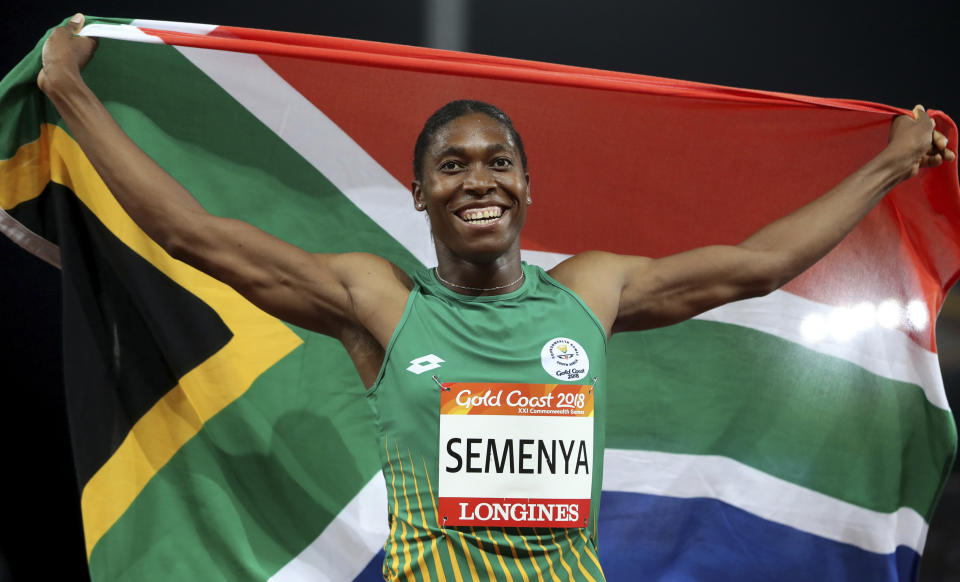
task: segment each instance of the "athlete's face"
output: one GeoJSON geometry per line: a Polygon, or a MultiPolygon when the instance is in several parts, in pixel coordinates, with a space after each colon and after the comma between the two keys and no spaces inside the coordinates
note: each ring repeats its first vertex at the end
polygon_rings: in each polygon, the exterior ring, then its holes
{"type": "Polygon", "coordinates": [[[488,262],[498,258],[514,245],[519,245],[519,236],[530,200],[529,177],[523,168],[519,152],[508,130],[497,121],[484,114],[476,113],[457,118],[444,126],[436,134],[424,157],[421,180],[413,183],[414,202],[428,213],[436,243],[443,245],[457,256],[480,262],[488,262]]]}

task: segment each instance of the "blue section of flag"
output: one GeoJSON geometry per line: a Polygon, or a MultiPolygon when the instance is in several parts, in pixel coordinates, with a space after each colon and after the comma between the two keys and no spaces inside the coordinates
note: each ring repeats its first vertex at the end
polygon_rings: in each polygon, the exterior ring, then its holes
{"type": "MultiPolygon", "coordinates": [[[[600,559],[608,582],[641,581],[648,582],[762,582],[917,582],[920,556],[910,548],[899,546],[894,554],[873,553],[766,520],[717,500],[699,498],[685,499],[631,493],[603,491],[599,521],[599,547],[600,559]]],[[[353,582],[382,582],[382,565],[385,553],[381,549],[353,582]]]]}
{"type": "Polygon", "coordinates": [[[707,582],[717,581],[760,582],[832,582],[912,582],[917,580],[920,556],[910,548],[900,546],[893,554],[878,554],[769,521],[720,501],[700,498],[686,499],[630,493],[603,491],[599,518],[599,555],[608,581],[707,582]]]}
{"type": "Polygon", "coordinates": [[[385,556],[384,550],[380,550],[370,561],[353,582],[383,582],[384,578],[383,579],[382,567],[385,556]]]}

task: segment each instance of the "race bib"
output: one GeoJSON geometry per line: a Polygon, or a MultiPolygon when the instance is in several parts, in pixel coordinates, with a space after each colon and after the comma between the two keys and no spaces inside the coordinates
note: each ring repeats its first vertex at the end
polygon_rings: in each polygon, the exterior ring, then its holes
{"type": "Polygon", "coordinates": [[[439,457],[439,507],[441,524],[447,526],[533,527],[585,527],[588,523],[593,472],[593,390],[591,385],[475,383],[444,383],[441,393],[439,457]]]}

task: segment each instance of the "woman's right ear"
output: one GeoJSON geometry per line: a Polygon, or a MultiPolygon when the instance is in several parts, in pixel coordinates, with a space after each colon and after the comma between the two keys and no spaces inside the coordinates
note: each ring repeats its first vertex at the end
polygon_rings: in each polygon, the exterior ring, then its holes
{"type": "Polygon", "coordinates": [[[425,210],[426,206],[423,198],[421,186],[419,181],[415,180],[412,183],[411,191],[413,196],[415,208],[417,211],[421,211],[425,210]]]}

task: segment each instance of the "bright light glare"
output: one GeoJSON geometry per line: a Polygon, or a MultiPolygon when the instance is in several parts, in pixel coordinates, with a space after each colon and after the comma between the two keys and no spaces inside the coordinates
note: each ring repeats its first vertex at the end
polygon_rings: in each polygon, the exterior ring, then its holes
{"type": "Polygon", "coordinates": [[[893,299],[887,299],[879,304],[877,308],[877,321],[882,327],[890,329],[896,328],[901,324],[902,316],[902,309],[899,303],[893,299]]]}
{"type": "Polygon", "coordinates": [[[828,325],[830,334],[836,341],[843,342],[850,340],[858,331],[852,309],[841,307],[833,310],[828,317],[828,325]]]}
{"type": "Polygon", "coordinates": [[[800,327],[801,335],[805,341],[812,342],[817,342],[822,340],[827,336],[828,332],[827,320],[824,316],[818,313],[813,313],[806,316],[802,321],[800,327]]]}
{"type": "Polygon", "coordinates": [[[921,300],[913,300],[905,307],[895,299],[889,298],[876,305],[870,302],[862,302],[852,307],[838,307],[825,314],[821,313],[811,313],[804,318],[800,325],[800,334],[805,342],[819,342],[829,337],[838,342],[850,341],[857,333],[868,331],[878,326],[888,329],[895,329],[906,323],[918,330],[924,330],[930,323],[929,312],[925,303],[921,300]]]}
{"type": "Polygon", "coordinates": [[[929,314],[926,306],[923,301],[914,299],[908,303],[906,311],[908,320],[913,327],[918,330],[922,330],[926,328],[929,323],[929,314]]]}
{"type": "Polygon", "coordinates": [[[869,330],[875,326],[877,322],[877,308],[873,303],[867,302],[862,302],[852,308],[851,313],[852,322],[857,332],[869,330]]]}

